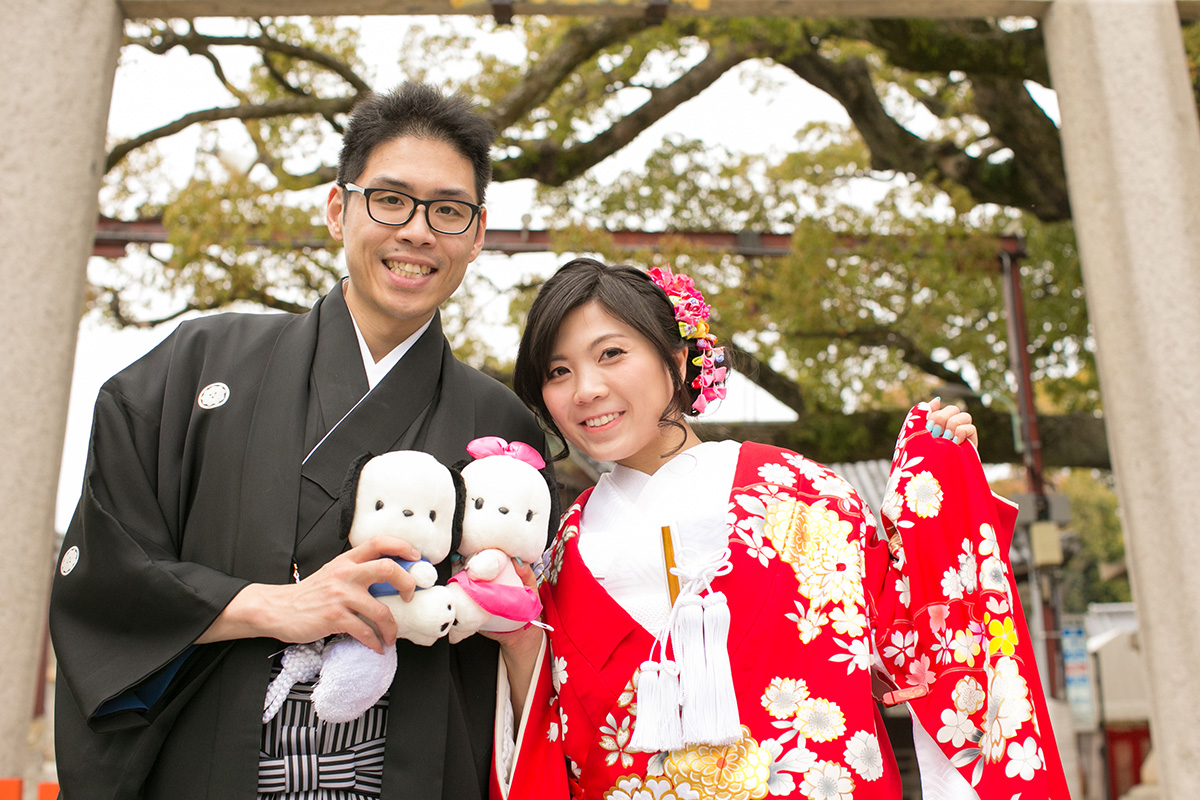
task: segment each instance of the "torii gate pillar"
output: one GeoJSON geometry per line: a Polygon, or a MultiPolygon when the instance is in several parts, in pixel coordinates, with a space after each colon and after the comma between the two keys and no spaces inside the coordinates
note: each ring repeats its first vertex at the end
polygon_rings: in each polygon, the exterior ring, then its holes
{"type": "Polygon", "coordinates": [[[1184,51],[1178,7],[1168,0],[1055,0],[1043,22],[1052,80],[1059,99],[1068,185],[1082,262],[1089,314],[1094,330],[1110,451],[1125,523],[1127,555],[1140,624],[1140,638],[1151,696],[1151,729],[1166,798],[1200,798],[1200,741],[1193,733],[1200,704],[1200,639],[1195,634],[1195,616],[1200,607],[1200,501],[1195,466],[1200,449],[1197,403],[1200,393],[1200,132],[1184,51]]]}
{"type": "Polygon", "coordinates": [[[0,93],[0,170],[6,185],[0,196],[0,280],[7,297],[0,319],[0,383],[4,396],[0,420],[0,554],[0,639],[6,651],[0,684],[0,777],[21,777],[28,763],[28,738],[45,627],[45,601],[52,565],[53,517],[74,354],[85,287],[85,264],[92,247],[105,151],[104,140],[123,17],[116,0],[29,0],[0,3],[0,72],[5,90],[0,93]]]}

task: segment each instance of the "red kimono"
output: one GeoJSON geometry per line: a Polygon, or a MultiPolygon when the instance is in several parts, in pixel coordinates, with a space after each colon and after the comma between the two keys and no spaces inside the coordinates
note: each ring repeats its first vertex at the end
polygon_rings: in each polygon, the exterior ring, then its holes
{"type": "Polygon", "coordinates": [[[835,473],[794,453],[753,443],[742,444],[727,511],[731,570],[713,580],[711,590],[725,593],[730,613],[728,647],[742,732],[742,740],[726,746],[693,745],[668,753],[637,753],[628,746],[637,719],[636,692],[639,668],[655,640],[606,593],[580,558],[576,538],[587,491],[565,515],[541,587],[546,622],[552,627],[518,735],[510,783],[493,775],[494,795],[514,799],[570,797],[612,800],[746,800],[771,796],[833,800],[901,797],[900,779],[872,693],[872,674],[887,680],[885,703],[907,702],[916,721],[936,746],[949,777],[945,797],[968,797],[971,786],[981,800],[1068,797],[1007,555],[1016,508],[990,494],[974,447],[931,437],[924,429],[926,410],[911,411],[898,442],[884,508],[885,536],[855,491],[835,473]]]}

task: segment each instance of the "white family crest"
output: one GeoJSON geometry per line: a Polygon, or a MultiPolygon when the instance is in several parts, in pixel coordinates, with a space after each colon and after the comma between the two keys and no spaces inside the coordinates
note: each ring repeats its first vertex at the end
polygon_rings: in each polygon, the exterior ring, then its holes
{"type": "Polygon", "coordinates": [[[70,574],[78,563],[80,556],[80,551],[78,546],[71,546],[63,555],[60,564],[60,574],[65,577],[70,574]]]}
{"type": "Polygon", "coordinates": [[[197,398],[197,405],[204,410],[213,409],[221,406],[225,404],[229,398],[230,394],[229,387],[224,383],[220,382],[216,382],[208,385],[202,389],[197,398]]]}

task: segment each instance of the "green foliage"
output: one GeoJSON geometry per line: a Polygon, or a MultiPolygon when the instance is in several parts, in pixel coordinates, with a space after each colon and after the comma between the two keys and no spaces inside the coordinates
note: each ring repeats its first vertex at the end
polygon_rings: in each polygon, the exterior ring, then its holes
{"type": "Polygon", "coordinates": [[[879,408],[927,397],[939,382],[959,375],[981,396],[1009,396],[1007,322],[999,267],[997,236],[1017,220],[1030,226],[1030,264],[1024,276],[1036,376],[1059,404],[1074,410],[1095,401],[1091,384],[1078,378],[1091,359],[1077,262],[1068,225],[1044,225],[1000,208],[979,206],[959,187],[871,179],[864,145],[852,130],[817,124],[799,133],[799,148],[779,159],[735,154],[694,141],[670,138],[639,168],[602,183],[587,176],[558,189],[542,189],[538,199],[576,227],[556,244],[565,251],[595,253],[607,259],[669,265],[692,273],[715,305],[716,330],[797,381],[812,409],[879,408]],[[714,253],[680,243],[656,253],[619,253],[608,241],[582,236],[578,228],[617,228],[670,230],[792,231],[792,252],[783,258],[756,258],[714,253]],[[846,202],[848,192],[873,190],[880,195],[874,203],[846,202]]]}
{"type": "Polygon", "coordinates": [[[1094,344],[1087,317],[1081,269],[1073,227],[1067,223],[1033,223],[1025,233],[1027,254],[1021,265],[1022,284],[1024,288],[1032,369],[1038,378],[1038,396],[1044,412],[1066,413],[1092,411],[1101,407],[1095,360],[1094,344]]]}
{"type": "Polygon", "coordinates": [[[315,224],[322,218],[323,206],[289,197],[284,189],[265,189],[261,183],[221,164],[201,164],[197,174],[164,210],[163,219],[173,252],[162,268],[169,290],[191,292],[193,309],[208,310],[247,300],[292,311],[307,308],[313,298],[329,290],[340,273],[329,237],[315,224]]]}
{"type": "MultiPolygon", "coordinates": [[[[554,244],[560,253],[591,253],[612,261],[668,265],[691,272],[716,306],[716,330],[797,384],[811,409],[886,409],[926,395],[939,383],[959,384],[987,401],[1011,406],[1006,321],[997,262],[997,235],[1017,225],[1025,229],[1028,255],[1022,266],[1038,402],[1066,411],[1095,409],[1098,401],[1077,255],[1069,223],[1040,221],[1023,208],[1029,187],[1062,180],[1053,157],[1033,164],[1039,140],[1030,133],[1020,153],[1005,147],[996,120],[1022,131],[1051,131],[1042,149],[1055,150],[1057,135],[1031,100],[1001,119],[985,101],[1014,94],[982,91],[976,75],[1012,81],[1018,65],[1039,77],[1026,36],[992,24],[949,21],[672,18],[654,27],[614,20],[521,17],[501,33],[489,19],[413,25],[396,48],[405,76],[464,91],[498,119],[497,166],[506,176],[539,178],[538,204],[555,224],[554,244]],[[773,61],[839,99],[858,127],[814,122],[770,155],[741,153],[694,138],[667,136],[642,163],[615,176],[590,168],[738,63],[748,92],[770,93],[776,82],[762,66],[773,61]],[[605,231],[625,228],[672,232],[719,231],[791,233],[792,253],[783,259],[716,253],[678,237],[654,252],[619,251],[605,231]]],[[[345,110],[374,80],[359,52],[361,34],[341,19],[243,21],[237,34],[210,37],[183,21],[128,24],[129,44],[160,52],[180,45],[213,63],[215,77],[244,114],[217,124],[206,134],[190,181],[163,198],[150,189],[153,160],[134,151],[107,179],[105,210],[162,215],[171,244],[153,251],[161,265],[143,274],[142,283],[170,296],[175,312],[248,301],[279,308],[302,308],[329,286],[339,272],[337,255],[321,248],[321,210],[345,110]],[[244,81],[221,70],[220,52],[232,46],[260,49],[244,81]],[[221,144],[249,137],[257,160],[248,170],[225,163],[221,144]],[[311,100],[306,110],[260,118],[251,112],[265,104],[311,100]]],[[[508,317],[518,325],[542,276],[525,275],[515,287],[493,285],[474,273],[444,316],[452,340],[479,364],[502,357],[477,327],[484,298],[512,298],[508,317]]],[[[125,264],[95,291],[95,299],[127,323],[121,296],[137,287],[136,269],[125,264]]],[[[1200,52],[1194,26],[1188,27],[1189,52],[1200,52]]],[[[1043,202],[1036,210],[1051,220],[1058,212],[1043,202]]]]}
{"type": "Polygon", "coordinates": [[[1117,499],[1112,487],[1112,474],[1083,470],[1071,470],[1057,488],[1070,499],[1072,514],[1071,530],[1074,534],[1070,554],[1063,567],[1061,585],[1064,610],[1069,613],[1084,613],[1089,603],[1128,602],[1131,598],[1128,576],[1123,572],[1125,549],[1117,499]]]}
{"type": "Polygon", "coordinates": [[[638,169],[624,172],[614,179],[603,180],[588,174],[565,187],[540,187],[537,200],[553,209],[555,218],[602,229],[703,231],[708,230],[767,230],[772,223],[766,210],[772,201],[765,193],[766,179],[761,164],[754,159],[673,135],[667,138],[638,169]]]}
{"type": "Polygon", "coordinates": [[[1183,26],[1183,37],[1189,72],[1194,94],[1199,105],[1200,103],[1200,22],[1193,22],[1183,26]]]}

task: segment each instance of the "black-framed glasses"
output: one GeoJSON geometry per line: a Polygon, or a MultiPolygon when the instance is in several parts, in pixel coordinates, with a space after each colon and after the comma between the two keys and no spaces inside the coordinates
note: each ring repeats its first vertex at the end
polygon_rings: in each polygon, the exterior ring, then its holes
{"type": "Polygon", "coordinates": [[[419,206],[425,206],[425,218],[429,227],[436,232],[452,235],[462,234],[468,230],[483,206],[459,200],[440,198],[426,200],[417,198],[402,191],[384,188],[365,188],[349,182],[340,184],[344,189],[364,195],[368,216],[377,223],[392,226],[402,226],[411,220],[419,206]]]}

